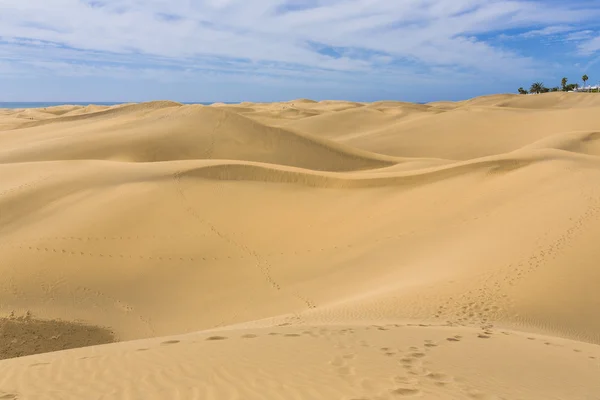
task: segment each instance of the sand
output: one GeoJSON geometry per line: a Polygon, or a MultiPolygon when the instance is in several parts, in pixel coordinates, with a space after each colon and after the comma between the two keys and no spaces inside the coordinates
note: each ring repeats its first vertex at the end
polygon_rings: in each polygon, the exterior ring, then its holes
{"type": "Polygon", "coordinates": [[[600,277],[598,241],[600,229],[600,96],[586,93],[551,93],[533,96],[493,95],[461,102],[440,102],[421,105],[390,101],[371,103],[299,100],[280,103],[187,105],[167,101],[111,106],[65,106],[31,110],[0,110],[0,373],[0,399],[396,399],[600,399],[600,277]]]}

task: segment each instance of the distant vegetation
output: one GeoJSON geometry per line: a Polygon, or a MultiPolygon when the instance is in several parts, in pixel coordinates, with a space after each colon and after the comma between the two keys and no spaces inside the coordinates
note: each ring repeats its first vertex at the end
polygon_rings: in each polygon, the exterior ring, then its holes
{"type": "MultiPolygon", "coordinates": [[[[561,85],[555,87],[549,88],[545,86],[543,82],[534,82],[530,87],[528,91],[521,86],[518,90],[518,94],[537,94],[542,93],[563,91],[564,92],[575,91],[579,89],[579,85],[577,83],[569,84],[568,82],[568,78],[564,77],[561,81],[561,85]]],[[[589,78],[587,75],[583,75],[582,80],[584,84],[581,91],[595,92],[599,92],[600,88],[596,87],[588,89],[585,88],[585,85],[589,78]]]]}

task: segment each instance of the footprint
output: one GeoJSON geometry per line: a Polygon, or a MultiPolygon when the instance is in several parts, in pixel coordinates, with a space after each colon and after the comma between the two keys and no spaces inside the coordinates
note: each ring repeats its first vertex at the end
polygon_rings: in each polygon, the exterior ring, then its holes
{"type": "Polygon", "coordinates": [[[401,363],[407,365],[412,365],[418,362],[416,361],[419,361],[413,358],[407,357],[405,358],[400,359],[400,360],[401,363]]]}
{"type": "Polygon", "coordinates": [[[443,373],[437,373],[431,372],[427,374],[426,377],[435,381],[442,382],[448,382],[452,381],[452,378],[450,376],[443,373]]]}
{"type": "Polygon", "coordinates": [[[428,375],[431,371],[421,366],[409,366],[409,368],[407,368],[407,370],[410,375],[419,376],[424,376],[428,375]]]}
{"type": "Polygon", "coordinates": [[[339,367],[337,370],[340,375],[346,376],[351,375],[354,373],[354,369],[352,367],[348,366],[342,366],[344,367],[339,367]]]}
{"type": "Polygon", "coordinates": [[[457,336],[446,338],[447,341],[456,342],[460,341],[462,337],[457,335],[457,336]]]}
{"type": "Polygon", "coordinates": [[[294,333],[288,333],[290,334],[286,334],[283,336],[288,337],[299,337],[302,335],[294,333]]]}
{"type": "Polygon", "coordinates": [[[488,396],[485,393],[478,390],[471,390],[468,392],[468,396],[474,399],[484,399],[488,396]]]}
{"type": "Polygon", "coordinates": [[[332,365],[332,366],[339,367],[343,366],[344,364],[344,360],[339,357],[337,357],[335,358],[328,363],[332,365]]]}
{"type": "Polygon", "coordinates": [[[478,338],[487,339],[491,337],[491,336],[484,334],[478,334],[478,338]]]}
{"type": "Polygon", "coordinates": [[[51,364],[46,362],[42,362],[40,363],[35,363],[28,366],[31,367],[35,367],[49,365],[51,364]]]}
{"type": "Polygon", "coordinates": [[[209,337],[205,340],[211,341],[226,340],[227,338],[228,337],[220,336],[213,336],[209,337]]]}
{"type": "Polygon", "coordinates": [[[430,348],[437,347],[437,344],[433,343],[426,343],[425,342],[424,347],[430,348]]]}
{"type": "Polygon", "coordinates": [[[424,353],[417,352],[415,353],[411,353],[410,355],[415,358],[422,358],[426,356],[426,354],[424,353]]]}
{"type": "Polygon", "coordinates": [[[421,392],[419,389],[411,388],[399,388],[391,391],[392,394],[398,396],[408,397],[409,396],[416,396],[421,394],[421,392]]]}
{"type": "Polygon", "coordinates": [[[413,378],[402,376],[397,376],[393,378],[394,382],[401,384],[411,385],[415,385],[419,383],[419,380],[415,378],[413,378]]]}
{"type": "Polygon", "coordinates": [[[246,334],[241,337],[245,339],[250,339],[255,338],[258,336],[254,334],[246,334]]]}
{"type": "Polygon", "coordinates": [[[0,392],[0,399],[5,400],[14,400],[18,399],[17,395],[15,394],[0,392]]]}
{"type": "Polygon", "coordinates": [[[180,341],[178,340],[167,340],[169,341],[165,341],[160,344],[162,345],[170,345],[180,343],[180,341]]]}

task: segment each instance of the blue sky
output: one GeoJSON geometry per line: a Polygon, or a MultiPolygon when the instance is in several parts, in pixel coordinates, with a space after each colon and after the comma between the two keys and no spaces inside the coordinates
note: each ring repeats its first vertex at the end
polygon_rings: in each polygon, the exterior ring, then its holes
{"type": "Polygon", "coordinates": [[[410,101],[457,100],[490,93],[511,92],[538,79],[548,86],[557,86],[563,76],[580,83],[584,72],[594,84],[600,80],[600,0],[515,0],[509,1],[487,0],[0,0],[0,101],[141,101],[164,99],[187,102],[198,101],[276,101],[305,97],[315,99],[346,99],[360,101],[395,99],[410,101]]]}

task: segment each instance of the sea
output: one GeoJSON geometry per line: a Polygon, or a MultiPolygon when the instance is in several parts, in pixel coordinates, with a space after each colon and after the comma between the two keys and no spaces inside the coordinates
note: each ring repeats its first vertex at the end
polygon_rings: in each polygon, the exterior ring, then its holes
{"type": "MultiPolygon", "coordinates": [[[[111,106],[121,104],[126,104],[126,102],[0,102],[0,108],[10,109],[33,108],[41,108],[58,106],[65,105],[78,105],[83,106],[94,105],[111,106]]],[[[181,104],[196,104],[209,105],[215,102],[185,102],[181,104]]],[[[234,104],[232,103],[226,103],[229,104],[234,104]]]]}

